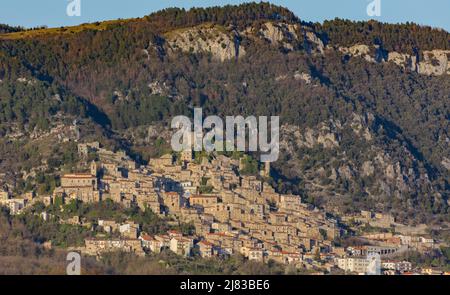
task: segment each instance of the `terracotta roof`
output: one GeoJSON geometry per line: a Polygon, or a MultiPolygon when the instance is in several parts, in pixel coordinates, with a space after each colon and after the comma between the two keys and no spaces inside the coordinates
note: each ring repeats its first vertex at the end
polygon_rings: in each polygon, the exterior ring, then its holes
{"type": "Polygon", "coordinates": [[[142,235],[141,238],[146,241],[150,241],[155,240],[154,237],[153,237],[149,235],[142,235]]]}
{"type": "Polygon", "coordinates": [[[297,253],[285,251],[281,251],[282,254],[287,255],[300,255],[300,253],[297,253]]]}
{"type": "Polygon", "coordinates": [[[203,240],[198,243],[201,244],[199,243],[209,246],[214,246],[214,244],[210,242],[203,240]]]}
{"type": "Polygon", "coordinates": [[[166,195],[174,195],[179,196],[179,193],[175,192],[165,192],[166,195]]]}

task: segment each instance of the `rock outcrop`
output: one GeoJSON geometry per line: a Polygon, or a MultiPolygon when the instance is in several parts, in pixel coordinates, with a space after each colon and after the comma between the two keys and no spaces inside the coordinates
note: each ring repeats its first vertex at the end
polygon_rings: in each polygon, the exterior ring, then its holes
{"type": "MultiPolygon", "coordinates": [[[[196,53],[211,53],[213,57],[221,61],[236,59],[246,54],[245,48],[240,44],[241,35],[254,40],[260,38],[273,45],[288,51],[295,50],[297,44],[301,43],[309,54],[324,54],[326,50],[337,50],[348,57],[360,57],[371,63],[392,62],[407,70],[430,76],[450,75],[450,50],[438,50],[424,51],[421,56],[392,51],[388,52],[378,45],[356,44],[349,47],[333,47],[324,44],[323,40],[313,31],[309,28],[304,28],[297,24],[291,24],[283,22],[266,22],[258,29],[254,27],[248,27],[240,33],[233,29],[211,24],[205,24],[194,27],[175,30],[165,34],[166,46],[169,52],[178,51],[196,53]]],[[[144,49],[144,53],[149,57],[148,49],[144,49]]],[[[166,51],[160,48],[160,52],[166,51]]]]}
{"type": "Polygon", "coordinates": [[[169,33],[166,36],[167,45],[171,51],[181,50],[182,52],[201,53],[211,53],[213,57],[221,61],[231,60],[245,55],[245,49],[240,45],[239,38],[239,34],[235,31],[228,31],[224,28],[216,25],[203,25],[195,27],[177,30],[169,33]]]}
{"type": "Polygon", "coordinates": [[[296,126],[288,125],[283,126],[282,129],[283,129],[281,141],[295,141],[296,147],[303,147],[312,148],[317,145],[321,145],[325,148],[332,149],[339,146],[339,136],[336,130],[339,129],[339,123],[335,124],[329,124],[323,123],[313,129],[311,128],[307,128],[303,130],[296,126]]]}
{"type": "Polygon", "coordinates": [[[430,51],[424,51],[423,56],[423,61],[419,62],[417,68],[418,73],[426,75],[440,76],[446,74],[450,75],[450,50],[434,50],[430,51]]]}
{"type": "Polygon", "coordinates": [[[283,47],[286,50],[294,50],[294,42],[299,40],[298,30],[299,26],[296,24],[290,24],[282,22],[267,22],[262,25],[261,29],[257,30],[253,27],[249,27],[241,33],[251,38],[261,38],[265,40],[271,44],[275,46],[283,47]]]}
{"type": "Polygon", "coordinates": [[[305,34],[306,44],[310,44],[309,45],[307,49],[310,53],[316,51],[323,54],[325,49],[325,46],[323,42],[314,32],[308,31],[305,34]]]}
{"type": "Polygon", "coordinates": [[[425,75],[432,76],[450,75],[450,50],[439,50],[439,49],[423,52],[423,59],[420,59],[419,56],[396,52],[385,52],[378,46],[371,47],[364,44],[359,44],[349,47],[339,47],[338,50],[344,54],[353,57],[361,57],[370,62],[392,62],[405,69],[425,75]]]}
{"type": "Polygon", "coordinates": [[[450,159],[449,159],[445,157],[444,157],[441,163],[446,169],[450,171],[450,159]]]}
{"type": "Polygon", "coordinates": [[[294,75],[294,79],[297,80],[301,80],[303,81],[307,84],[311,84],[312,80],[312,76],[308,73],[296,71],[294,75]]]}
{"type": "Polygon", "coordinates": [[[374,57],[372,55],[372,51],[370,47],[366,45],[362,44],[358,44],[350,47],[339,47],[339,51],[346,55],[348,55],[354,57],[361,57],[370,62],[374,62],[376,61],[374,57]]]}
{"type": "Polygon", "coordinates": [[[409,69],[412,71],[417,71],[417,57],[406,54],[395,52],[389,52],[387,62],[392,62],[404,68],[405,69],[409,69]]]}

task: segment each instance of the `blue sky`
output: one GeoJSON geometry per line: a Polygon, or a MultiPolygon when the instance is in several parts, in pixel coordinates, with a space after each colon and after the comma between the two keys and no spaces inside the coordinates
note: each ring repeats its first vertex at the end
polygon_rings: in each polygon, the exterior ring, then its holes
{"type": "MultiPolygon", "coordinates": [[[[66,13],[66,7],[72,0],[0,0],[0,23],[30,27],[45,25],[52,27],[56,27],[111,19],[139,17],[167,7],[182,7],[186,8],[212,6],[230,4],[237,4],[250,1],[228,0],[126,0],[81,0],[81,16],[75,16],[69,17],[66,13]]],[[[270,2],[287,7],[303,20],[308,21],[320,21],[337,17],[355,20],[366,20],[372,18],[382,21],[394,23],[410,21],[425,25],[442,28],[450,32],[450,0],[381,0],[381,17],[369,17],[366,12],[367,5],[375,0],[275,0],[270,2]]]]}

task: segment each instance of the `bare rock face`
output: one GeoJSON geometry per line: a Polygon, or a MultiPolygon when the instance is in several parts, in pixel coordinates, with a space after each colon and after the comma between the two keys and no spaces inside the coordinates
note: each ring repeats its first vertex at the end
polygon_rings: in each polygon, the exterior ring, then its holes
{"type": "MultiPolygon", "coordinates": [[[[401,191],[409,191],[413,186],[417,184],[418,180],[418,176],[411,167],[402,167],[401,162],[394,162],[388,154],[381,152],[379,152],[375,159],[376,164],[381,170],[388,181],[395,183],[395,186],[401,191]]],[[[422,176],[425,177],[425,175],[422,176]]]]}
{"type": "Polygon", "coordinates": [[[327,132],[326,131],[324,132],[319,134],[317,138],[317,143],[321,144],[326,148],[333,148],[339,146],[338,138],[336,134],[335,133],[327,132]]]}
{"type": "Polygon", "coordinates": [[[28,85],[32,85],[36,84],[37,80],[35,79],[28,79],[23,77],[19,77],[18,79],[17,77],[17,82],[23,83],[28,85]]]}
{"type": "Polygon", "coordinates": [[[166,39],[169,50],[173,51],[180,50],[183,52],[202,53],[208,52],[212,54],[213,57],[221,61],[231,60],[245,55],[245,50],[239,43],[238,33],[234,31],[228,32],[225,28],[214,25],[200,25],[200,26],[173,31],[167,34],[166,39]]]}
{"type": "Polygon", "coordinates": [[[418,72],[420,74],[431,76],[439,76],[447,74],[450,74],[450,50],[434,50],[430,51],[423,51],[423,60],[419,61],[417,57],[406,54],[395,52],[390,52],[388,56],[388,61],[393,62],[398,65],[406,69],[418,72]]]}
{"type": "Polygon", "coordinates": [[[293,41],[300,39],[299,38],[298,33],[299,26],[296,24],[291,24],[280,22],[275,23],[273,22],[266,22],[258,32],[253,27],[249,27],[242,33],[250,37],[254,37],[257,36],[261,37],[269,42],[273,45],[277,46],[281,46],[287,50],[294,50],[293,41]]]}
{"type": "Polygon", "coordinates": [[[425,51],[423,54],[424,58],[425,59],[418,64],[418,73],[431,76],[438,76],[446,74],[450,74],[450,50],[433,50],[431,51],[425,51]]]}
{"type": "Polygon", "coordinates": [[[129,97],[124,95],[121,91],[117,90],[116,89],[113,93],[114,97],[119,101],[125,101],[129,99],[129,97]]]}
{"type": "Polygon", "coordinates": [[[308,73],[296,71],[294,75],[294,79],[297,80],[302,80],[307,84],[311,84],[312,80],[312,76],[308,73]]]}
{"type": "Polygon", "coordinates": [[[388,55],[388,62],[392,62],[405,69],[409,69],[413,71],[417,71],[417,57],[406,54],[395,52],[389,52],[388,55]]]}
{"type": "Polygon", "coordinates": [[[370,62],[391,62],[405,69],[417,72],[417,73],[430,76],[450,75],[450,50],[441,50],[423,51],[423,60],[419,60],[417,56],[404,53],[394,52],[388,52],[385,57],[378,46],[371,47],[363,44],[358,44],[350,47],[339,47],[338,50],[344,54],[353,57],[361,57],[370,62]]]}
{"type": "Polygon", "coordinates": [[[302,130],[297,126],[289,125],[284,125],[282,128],[283,132],[281,134],[281,143],[286,142],[285,146],[289,146],[288,142],[291,141],[298,147],[304,147],[311,148],[317,145],[322,145],[324,148],[331,149],[335,148],[339,146],[339,136],[336,131],[337,126],[329,126],[326,122],[313,129],[309,128],[302,130]]]}
{"type": "Polygon", "coordinates": [[[272,22],[269,22],[264,25],[266,29],[261,29],[261,32],[267,40],[274,44],[279,44],[283,42],[284,40],[284,34],[283,29],[280,25],[271,23],[272,22]]]}
{"type": "Polygon", "coordinates": [[[350,126],[354,132],[356,134],[365,138],[366,141],[371,141],[372,139],[373,138],[368,126],[373,122],[375,118],[373,114],[368,114],[364,116],[360,115],[354,113],[353,116],[350,126]]]}
{"type": "Polygon", "coordinates": [[[372,176],[374,174],[375,168],[373,165],[372,161],[367,161],[363,163],[362,168],[362,174],[365,176],[372,176]]]}
{"type": "Polygon", "coordinates": [[[375,119],[373,114],[369,113],[361,115],[353,113],[351,119],[344,123],[338,120],[331,120],[323,122],[312,128],[307,127],[303,129],[297,126],[287,125],[282,126],[281,141],[290,142],[296,146],[301,147],[312,148],[317,145],[321,145],[326,149],[335,149],[341,147],[342,131],[345,129],[352,129],[356,136],[364,140],[369,143],[372,141],[373,137],[370,126],[375,119]]]}
{"type": "MultiPolygon", "coordinates": [[[[234,30],[213,24],[204,24],[194,27],[181,29],[170,32],[165,35],[167,51],[172,52],[179,50],[183,52],[201,53],[209,52],[215,58],[221,61],[236,59],[246,54],[246,50],[240,43],[240,36],[244,35],[251,38],[261,38],[269,42],[273,45],[281,47],[289,51],[294,50],[295,41],[304,42],[309,53],[323,54],[326,49],[334,49],[326,45],[313,31],[300,29],[299,24],[290,24],[282,22],[265,22],[259,30],[254,27],[249,27],[240,33],[234,30]]],[[[437,49],[423,52],[423,59],[418,56],[399,52],[387,52],[377,45],[356,44],[349,47],[334,47],[343,54],[352,57],[360,57],[371,63],[391,62],[407,70],[414,71],[420,74],[431,76],[450,75],[450,50],[441,50],[437,49]]],[[[302,79],[309,83],[307,77],[297,75],[296,79],[302,79]]],[[[144,53],[149,57],[148,49],[144,49],[144,53]]]]}
{"type": "Polygon", "coordinates": [[[372,51],[370,47],[366,45],[362,44],[358,44],[350,47],[339,47],[338,50],[344,54],[354,57],[361,57],[365,59],[366,61],[371,62],[376,62],[376,58],[372,56],[372,51]]]}
{"type": "MultiPolygon", "coordinates": [[[[324,205],[332,207],[346,199],[352,198],[352,192],[339,191],[344,183],[357,191],[362,189],[367,196],[382,203],[386,200],[394,198],[399,199],[403,196],[422,189],[428,189],[433,191],[432,185],[426,172],[417,169],[418,163],[412,153],[405,148],[402,153],[405,158],[399,158],[397,154],[386,151],[385,146],[373,140],[371,134],[371,126],[375,116],[370,113],[354,114],[344,121],[327,120],[312,127],[301,127],[285,124],[280,129],[280,148],[288,157],[287,167],[276,167],[284,170],[303,179],[306,191],[310,195],[323,197],[324,205]],[[354,137],[361,141],[361,149],[352,151],[360,154],[357,160],[349,158],[345,146],[349,137],[354,137]],[[360,187],[361,176],[364,181],[364,186],[360,187]],[[320,154],[320,161],[310,159],[315,159],[320,154]],[[319,145],[324,149],[316,149],[319,145]],[[353,130],[351,135],[348,130],[353,130]]],[[[446,159],[443,164],[450,166],[450,160],[446,159]]],[[[414,206],[413,202],[408,206],[414,206]]]]}
{"type": "Polygon", "coordinates": [[[446,169],[450,171],[450,159],[449,159],[445,157],[444,157],[441,163],[446,169]]]}
{"type": "Polygon", "coordinates": [[[306,32],[305,36],[307,41],[315,45],[318,52],[323,54],[325,49],[325,46],[323,42],[315,33],[311,32],[306,32]]]}
{"type": "Polygon", "coordinates": [[[388,164],[385,170],[385,172],[386,176],[390,179],[394,179],[396,176],[396,174],[394,166],[392,164],[388,164]]]}
{"type": "MultiPolygon", "coordinates": [[[[313,77],[308,73],[299,71],[295,71],[293,78],[297,81],[304,81],[306,85],[307,84],[311,84],[313,80],[313,77]]],[[[283,81],[291,77],[287,74],[283,74],[275,77],[275,81],[278,82],[283,81]]]]}
{"type": "Polygon", "coordinates": [[[340,167],[339,167],[338,171],[340,176],[346,179],[352,179],[354,176],[354,174],[350,166],[348,165],[344,165],[340,167]]]}
{"type": "Polygon", "coordinates": [[[318,130],[307,129],[304,134],[304,146],[310,147],[310,148],[318,144],[322,145],[324,148],[331,149],[335,147],[339,146],[338,138],[337,134],[333,133],[330,129],[324,126],[318,130]]]}

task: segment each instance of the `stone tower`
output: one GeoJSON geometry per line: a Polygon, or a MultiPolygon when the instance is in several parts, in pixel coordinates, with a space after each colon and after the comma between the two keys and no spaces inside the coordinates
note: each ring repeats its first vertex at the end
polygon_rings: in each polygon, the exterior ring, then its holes
{"type": "Polygon", "coordinates": [[[98,163],[94,161],[92,161],[90,165],[90,170],[91,175],[96,177],[98,172],[98,163]]]}

